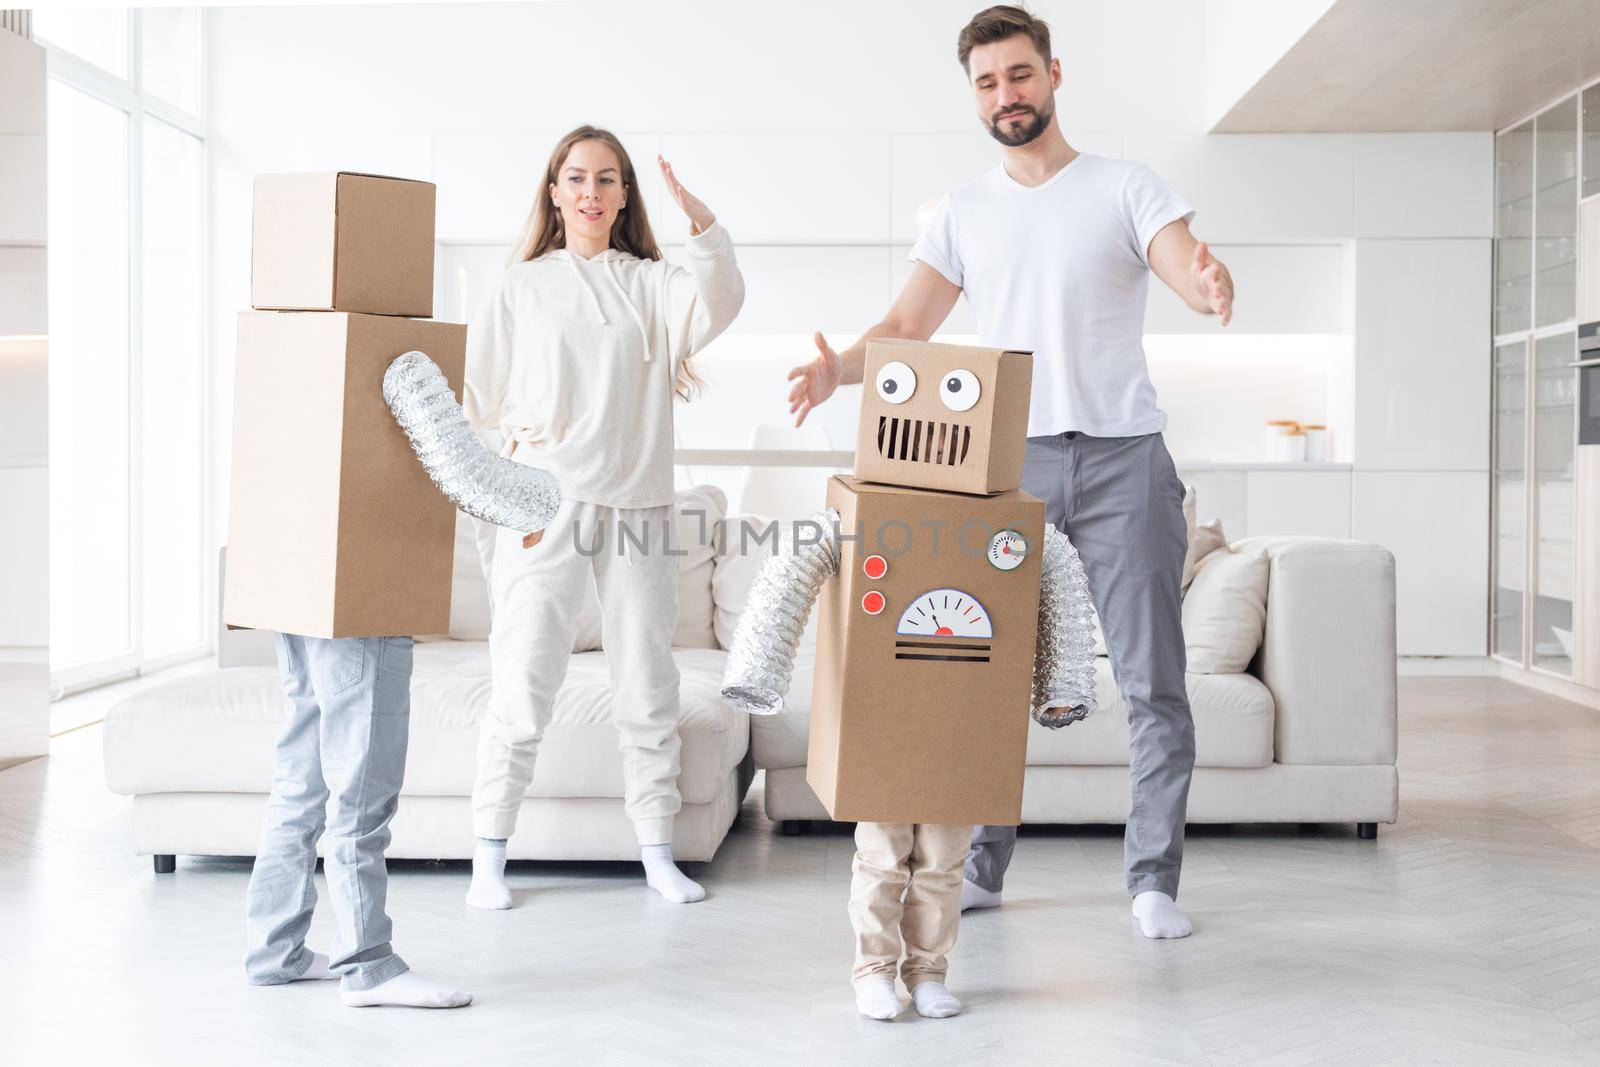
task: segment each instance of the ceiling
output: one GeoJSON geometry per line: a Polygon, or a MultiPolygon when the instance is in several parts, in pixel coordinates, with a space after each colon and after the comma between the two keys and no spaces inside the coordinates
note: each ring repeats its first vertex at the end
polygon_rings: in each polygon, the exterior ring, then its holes
{"type": "Polygon", "coordinates": [[[1213,127],[1213,132],[1450,131],[1498,130],[1600,75],[1600,0],[1338,0],[1213,127]]]}

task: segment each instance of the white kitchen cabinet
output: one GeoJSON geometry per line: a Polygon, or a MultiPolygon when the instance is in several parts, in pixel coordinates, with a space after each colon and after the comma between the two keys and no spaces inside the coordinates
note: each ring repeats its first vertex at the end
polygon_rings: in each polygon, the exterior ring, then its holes
{"type": "Polygon", "coordinates": [[[42,244],[29,246],[0,246],[0,336],[47,334],[47,261],[45,248],[42,244]]]}
{"type": "Polygon", "coordinates": [[[1178,472],[1181,479],[1196,489],[1196,520],[1198,524],[1220,518],[1223,532],[1230,542],[1247,536],[1247,472],[1240,470],[1206,470],[1186,469],[1180,466],[1178,472]]]}
{"type": "MultiPolygon", "coordinates": [[[[885,134],[832,133],[824,134],[666,134],[662,138],[662,151],[685,186],[706,202],[728,226],[737,243],[888,244],[891,222],[884,209],[891,197],[891,138],[885,134]]],[[[670,232],[670,227],[656,221],[658,236],[670,232]]]]}
{"type": "MultiPolygon", "coordinates": [[[[793,334],[801,345],[796,355],[816,354],[809,339],[814,331],[822,331],[837,350],[853,342],[858,335],[879,320],[887,309],[891,269],[882,247],[840,246],[754,246],[738,247],[737,258],[745,283],[745,303],[732,330],[742,335],[793,334]]],[[[668,247],[667,258],[682,261],[681,248],[668,247]]]]}
{"type": "Polygon", "coordinates": [[[1492,279],[1490,240],[1478,239],[1364,240],[1358,243],[1356,276],[1355,463],[1360,469],[1480,471],[1486,469],[1490,434],[1490,335],[1482,301],[1492,279]]]}
{"type": "Polygon", "coordinates": [[[1351,472],[1343,470],[1250,470],[1246,478],[1247,510],[1244,536],[1298,535],[1346,538],[1351,537],[1351,472]]]}
{"type": "Polygon", "coordinates": [[[1353,539],[1378,543],[1396,556],[1398,654],[1421,656],[1482,656],[1486,653],[1489,485],[1486,472],[1395,472],[1358,470],[1352,475],[1351,532],[1353,539]]]}
{"type": "Polygon", "coordinates": [[[1281,134],[1270,136],[1251,134],[1128,134],[1123,137],[1123,155],[1147,164],[1177,192],[1198,209],[1193,230],[1206,239],[1225,243],[1336,241],[1356,238],[1354,140],[1351,134],[1281,134]]]}
{"type": "Polygon", "coordinates": [[[1406,133],[1363,133],[1355,135],[1355,205],[1357,238],[1490,238],[1493,234],[1493,136],[1486,132],[1410,132],[1406,133]]]}
{"type": "Polygon", "coordinates": [[[46,237],[46,183],[43,178],[46,171],[45,134],[20,134],[0,133],[0,188],[6,192],[0,199],[0,246],[16,243],[44,244],[46,237]]]}
{"type": "Polygon", "coordinates": [[[1152,273],[1149,282],[1145,327],[1146,334],[1229,334],[1337,334],[1342,332],[1344,247],[1336,243],[1264,245],[1218,244],[1211,245],[1212,251],[1226,266],[1242,299],[1227,327],[1223,327],[1218,317],[1199,314],[1152,273]]]}

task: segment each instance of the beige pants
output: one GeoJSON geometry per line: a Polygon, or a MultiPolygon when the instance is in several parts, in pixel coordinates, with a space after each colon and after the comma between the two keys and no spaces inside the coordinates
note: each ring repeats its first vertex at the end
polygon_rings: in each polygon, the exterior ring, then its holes
{"type": "Polygon", "coordinates": [[[619,737],[624,776],[625,808],[641,845],[670,844],[681,801],[679,790],[679,674],[670,648],[677,618],[676,587],[678,555],[669,554],[664,539],[673,508],[618,509],[568,499],[564,501],[541,541],[532,549],[523,550],[519,531],[499,530],[491,566],[492,623],[489,638],[492,686],[488,715],[482,720],[473,801],[475,834],[480,838],[509,839],[535,770],[538,748],[567,670],[589,572],[594,573],[603,621],[603,640],[612,681],[612,715],[619,737]]]}
{"type": "Polygon", "coordinates": [[[924,981],[943,981],[947,972],[947,955],[955,944],[959,923],[963,870],[970,843],[971,826],[858,822],[849,913],[857,942],[852,982],[881,977],[894,978],[897,969],[908,991],[924,981]]]}

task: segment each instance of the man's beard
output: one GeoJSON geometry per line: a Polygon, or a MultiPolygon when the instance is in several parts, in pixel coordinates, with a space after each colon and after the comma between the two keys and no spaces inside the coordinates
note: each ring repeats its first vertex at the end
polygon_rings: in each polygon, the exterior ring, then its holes
{"type": "Polygon", "coordinates": [[[1052,99],[1046,103],[1043,111],[1031,108],[1026,109],[1032,114],[1032,121],[1008,130],[1003,128],[1019,116],[1012,115],[1002,120],[988,124],[988,129],[992,137],[1006,147],[1019,147],[1033,142],[1047,129],[1054,116],[1054,103],[1052,99]]]}

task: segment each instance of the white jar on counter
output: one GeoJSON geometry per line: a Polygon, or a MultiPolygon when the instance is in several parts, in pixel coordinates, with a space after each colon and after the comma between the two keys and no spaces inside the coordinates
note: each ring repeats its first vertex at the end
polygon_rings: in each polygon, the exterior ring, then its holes
{"type": "Polygon", "coordinates": [[[1301,428],[1296,420],[1280,419],[1268,421],[1265,425],[1264,430],[1263,451],[1265,459],[1274,462],[1282,462],[1280,453],[1284,446],[1281,441],[1282,435],[1287,431],[1301,428]]]}
{"type": "Polygon", "coordinates": [[[1303,428],[1305,432],[1305,458],[1306,462],[1322,463],[1328,461],[1327,438],[1327,428],[1325,424],[1306,424],[1303,428]]]}
{"type": "Polygon", "coordinates": [[[1305,462],[1306,457],[1306,432],[1297,426],[1283,427],[1277,436],[1273,458],[1274,462],[1293,463],[1305,462]]]}

